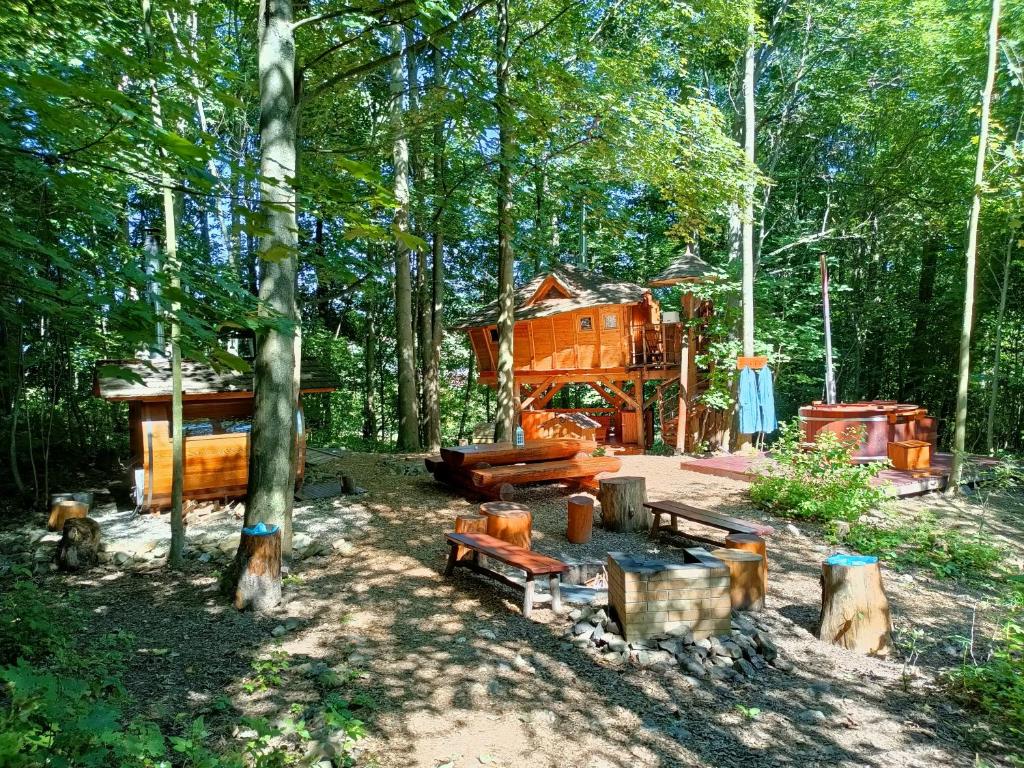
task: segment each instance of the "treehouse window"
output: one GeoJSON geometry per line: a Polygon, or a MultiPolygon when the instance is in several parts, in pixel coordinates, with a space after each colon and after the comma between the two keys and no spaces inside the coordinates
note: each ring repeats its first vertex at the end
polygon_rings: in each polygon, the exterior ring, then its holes
{"type": "Polygon", "coordinates": [[[182,424],[183,433],[184,437],[194,437],[198,436],[247,433],[251,431],[251,419],[233,418],[221,419],[205,418],[185,419],[182,424]]]}
{"type": "Polygon", "coordinates": [[[495,327],[490,330],[490,339],[492,343],[497,344],[499,339],[498,331],[495,327]]]}
{"type": "Polygon", "coordinates": [[[593,331],[593,318],[589,316],[584,316],[580,318],[580,331],[593,331]]]}
{"type": "Polygon", "coordinates": [[[604,329],[617,329],[617,315],[610,314],[604,316],[604,329]]]}

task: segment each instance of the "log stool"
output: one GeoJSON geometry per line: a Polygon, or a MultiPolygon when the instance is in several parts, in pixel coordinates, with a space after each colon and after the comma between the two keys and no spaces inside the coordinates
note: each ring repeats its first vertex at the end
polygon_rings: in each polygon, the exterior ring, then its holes
{"type": "Polygon", "coordinates": [[[765,539],[755,534],[732,533],[725,537],[725,548],[747,551],[761,555],[762,559],[760,570],[762,585],[762,594],[766,596],[767,592],[767,581],[768,565],[765,539]]]}
{"type": "MultiPolygon", "coordinates": [[[[455,523],[455,533],[487,533],[487,517],[480,514],[457,515],[455,523]]],[[[456,554],[456,559],[460,561],[472,557],[472,552],[468,549],[459,545],[456,554]]]]}
{"type": "Polygon", "coordinates": [[[605,529],[618,532],[628,532],[640,530],[647,530],[650,526],[650,513],[643,507],[646,500],[646,485],[644,477],[618,476],[599,480],[599,497],[601,504],[602,525],[605,529]]]}
{"type": "Polygon", "coordinates": [[[594,501],[591,497],[583,495],[574,495],[569,498],[567,505],[568,514],[567,537],[568,541],[575,544],[581,544],[590,541],[592,533],[594,506],[594,501]]]}
{"type": "Polygon", "coordinates": [[[282,587],[281,568],[282,546],[281,530],[278,525],[267,526],[261,522],[254,526],[243,528],[236,563],[238,570],[238,579],[234,587],[233,602],[238,611],[250,608],[257,612],[267,612],[281,602],[282,587]]]}
{"type": "Polygon", "coordinates": [[[498,501],[492,501],[480,505],[480,514],[487,518],[486,533],[491,536],[527,549],[531,549],[532,525],[532,513],[526,506],[512,502],[498,501]]]}
{"type": "Polygon", "coordinates": [[[819,640],[862,653],[883,655],[888,653],[891,629],[889,605],[884,591],[877,557],[834,554],[822,562],[822,604],[817,633],[819,640]]]}
{"type": "Polygon", "coordinates": [[[53,531],[63,531],[64,524],[68,519],[86,518],[88,513],[88,507],[85,503],[73,500],[61,500],[55,502],[51,507],[47,525],[48,530],[53,531]]]}
{"type": "Polygon", "coordinates": [[[764,608],[764,592],[761,572],[762,556],[756,553],[735,549],[722,548],[713,550],[710,554],[725,564],[730,571],[730,595],[732,610],[759,611],[764,608]]]}

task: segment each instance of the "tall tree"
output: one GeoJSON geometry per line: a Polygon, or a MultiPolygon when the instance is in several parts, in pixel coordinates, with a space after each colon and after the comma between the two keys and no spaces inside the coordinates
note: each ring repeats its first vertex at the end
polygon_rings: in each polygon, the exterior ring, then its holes
{"type": "Polygon", "coordinates": [[[261,0],[258,23],[258,63],[260,98],[260,213],[264,225],[259,248],[261,272],[259,295],[264,312],[274,321],[258,332],[254,371],[254,404],[245,521],[248,526],[261,522],[282,526],[282,553],[290,556],[296,435],[298,318],[296,295],[298,231],[294,182],[297,168],[297,148],[295,54],[292,0],[261,0]]]}
{"type": "Polygon", "coordinates": [[[991,103],[996,74],[998,56],[999,20],[1002,0],[993,0],[988,35],[988,59],[986,79],[981,98],[981,113],[971,209],[968,226],[968,237],[966,251],[964,304],[960,343],[958,379],[953,446],[953,460],[947,493],[958,494],[964,466],[970,372],[970,350],[974,320],[974,314],[978,228],[988,140],[991,103]]]}
{"type": "Polygon", "coordinates": [[[410,201],[409,182],[410,169],[408,144],[403,113],[403,98],[405,83],[402,62],[403,38],[401,26],[393,25],[390,35],[393,56],[389,62],[390,88],[389,118],[392,135],[395,209],[392,224],[395,240],[395,271],[394,292],[396,307],[396,336],[398,348],[398,451],[416,451],[420,448],[412,301],[409,218],[410,201]]]}
{"type": "Polygon", "coordinates": [[[495,104],[498,126],[497,242],[499,313],[497,323],[498,336],[496,438],[499,442],[514,440],[516,413],[516,390],[513,376],[514,292],[514,258],[512,242],[512,205],[513,119],[509,95],[510,63],[508,46],[510,26],[508,0],[496,0],[496,81],[495,104]]]}

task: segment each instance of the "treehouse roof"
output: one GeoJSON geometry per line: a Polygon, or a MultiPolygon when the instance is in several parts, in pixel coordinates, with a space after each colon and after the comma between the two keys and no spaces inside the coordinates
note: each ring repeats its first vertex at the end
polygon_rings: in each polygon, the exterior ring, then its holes
{"type": "MultiPolygon", "coordinates": [[[[169,399],[172,395],[171,363],[168,358],[156,357],[152,359],[116,360],[102,360],[97,363],[94,387],[95,394],[105,399],[119,401],[169,399]]],[[[253,391],[253,373],[227,369],[217,370],[206,364],[192,361],[182,361],[182,381],[183,395],[192,399],[236,393],[245,397],[253,391]]],[[[303,359],[300,384],[302,392],[320,392],[331,391],[341,386],[340,379],[329,369],[315,360],[303,359]]]]}
{"type": "MultiPolygon", "coordinates": [[[[594,306],[639,303],[650,290],[642,286],[626,282],[615,282],[600,274],[583,270],[568,264],[562,264],[550,272],[537,276],[517,290],[515,294],[515,317],[516,321],[537,319],[594,306]]],[[[498,300],[494,300],[467,318],[460,327],[465,329],[496,324],[499,312],[498,300]]]]}
{"type": "Polygon", "coordinates": [[[649,282],[649,286],[656,287],[668,286],[683,282],[697,282],[713,278],[719,275],[719,271],[696,255],[689,245],[684,251],[676,256],[666,268],[649,282]]]}

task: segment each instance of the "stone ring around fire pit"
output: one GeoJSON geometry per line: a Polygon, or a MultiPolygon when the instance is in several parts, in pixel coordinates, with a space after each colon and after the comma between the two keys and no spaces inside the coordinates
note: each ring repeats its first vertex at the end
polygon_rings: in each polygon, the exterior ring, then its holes
{"type": "Polygon", "coordinates": [[[726,565],[702,548],[685,549],[685,562],[680,563],[614,552],[608,554],[608,587],[609,605],[627,640],[631,641],[676,634],[691,634],[694,640],[730,633],[731,624],[730,574],[726,565]]]}

